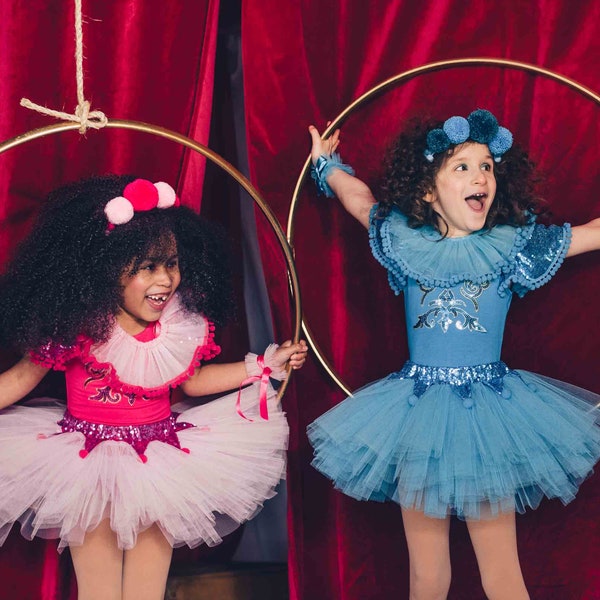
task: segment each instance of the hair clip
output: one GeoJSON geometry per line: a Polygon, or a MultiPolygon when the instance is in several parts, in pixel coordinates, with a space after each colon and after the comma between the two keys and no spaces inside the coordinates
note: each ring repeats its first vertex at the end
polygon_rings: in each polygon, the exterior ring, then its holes
{"type": "Polygon", "coordinates": [[[156,208],[168,208],[174,206],[179,206],[180,202],[173,188],[168,184],[164,182],[153,183],[144,179],[135,179],[124,188],[122,195],[109,200],[104,208],[104,212],[109,222],[108,231],[114,229],[115,225],[120,225],[129,222],[136,212],[147,211],[156,208]]]}
{"type": "Polygon", "coordinates": [[[495,162],[500,162],[502,155],[512,147],[513,137],[509,130],[498,125],[496,117],[489,111],[482,109],[477,109],[466,118],[459,116],[453,116],[446,120],[442,127],[431,130],[427,135],[427,147],[423,154],[429,162],[433,162],[434,156],[449,149],[451,145],[458,145],[470,140],[477,143],[486,144],[491,152],[495,162]]]}

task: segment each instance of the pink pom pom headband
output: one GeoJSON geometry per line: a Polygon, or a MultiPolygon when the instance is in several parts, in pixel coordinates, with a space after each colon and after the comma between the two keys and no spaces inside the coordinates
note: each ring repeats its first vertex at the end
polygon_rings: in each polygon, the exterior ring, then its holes
{"type": "Polygon", "coordinates": [[[104,209],[105,214],[109,222],[107,231],[111,231],[115,226],[129,222],[136,212],[147,211],[156,208],[168,208],[174,206],[179,206],[180,202],[173,188],[168,184],[164,182],[153,183],[143,179],[135,179],[124,188],[122,195],[109,200],[104,209]]]}

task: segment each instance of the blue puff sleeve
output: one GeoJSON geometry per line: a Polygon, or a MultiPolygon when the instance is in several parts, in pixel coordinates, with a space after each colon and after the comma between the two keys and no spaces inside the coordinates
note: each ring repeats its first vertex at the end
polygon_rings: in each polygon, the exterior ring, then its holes
{"type": "Polygon", "coordinates": [[[399,295],[405,287],[407,282],[407,275],[404,268],[398,261],[394,259],[394,254],[398,249],[393,248],[392,237],[389,232],[382,232],[382,226],[386,227],[389,226],[389,216],[386,220],[377,218],[378,203],[372,207],[370,214],[369,240],[371,249],[374,256],[383,267],[387,269],[388,282],[395,294],[399,295]]]}
{"type": "Polygon", "coordinates": [[[569,248],[571,239],[571,226],[566,222],[563,226],[552,225],[548,226],[540,225],[535,225],[526,244],[517,254],[515,258],[514,269],[509,278],[512,291],[520,297],[524,296],[526,292],[539,288],[550,280],[562,264],[569,248]]]}

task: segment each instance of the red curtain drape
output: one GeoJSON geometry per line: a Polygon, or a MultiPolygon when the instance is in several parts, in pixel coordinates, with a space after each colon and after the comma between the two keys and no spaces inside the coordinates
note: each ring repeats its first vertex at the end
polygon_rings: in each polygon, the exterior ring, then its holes
{"type": "MultiPolygon", "coordinates": [[[[100,1],[83,1],[84,72],[85,96],[95,109],[104,111],[108,118],[148,122],[191,137],[207,145],[211,117],[219,0],[198,0],[186,2],[165,2],[161,0],[136,0],[100,1]]],[[[14,148],[0,155],[0,264],[31,225],[32,218],[46,194],[57,185],[85,176],[110,172],[133,173],[156,181],[163,180],[176,184],[185,205],[200,209],[205,161],[199,154],[187,152],[182,146],[146,133],[109,129],[101,131],[90,130],[82,137],[77,131],[57,134],[14,148]]],[[[75,65],[74,3],[61,0],[17,2],[0,0],[0,141],[57,121],[18,106],[22,96],[54,109],[72,112],[76,106],[75,65]]],[[[68,552],[58,555],[55,542],[36,539],[27,543],[15,528],[0,552],[0,599],[53,600],[76,597],[68,552]]]]}
{"type": "MultiPolygon", "coordinates": [[[[285,224],[294,185],[309,151],[308,124],[313,123],[320,128],[371,87],[403,71],[435,61],[472,56],[506,58],[548,68],[599,92],[599,35],[600,3],[558,0],[461,1],[414,2],[410,0],[301,0],[290,2],[265,0],[242,3],[242,35],[250,176],[285,224]]],[[[341,154],[368,183],[375,184],[382,155],[391,136],[409,116],[424,114],[445,118],[481,107],[491,109],[531,153],[547,180],[544,191],[555,221],[580,223],[600,215],[597,192],[600,181],[596,164],[600,107],[580,93],[550,79],[503,67],[468,67],[430,73],[380,95],[352,114],[343,125],[341,154]]],[[[408,562],[399,508],[391,504],[359,503],[340,494],[309,466],[312,455],[304,432],[307,424],[344,397],[314,360],[296,377],[297,399],[284,400],[292,428],[289,458],[289,495],[290,583],[292,599],[379,600],[408,597],[408,562]]],[[[388,289],[385,274],[370,255],[366,233],[336,203],[316,197],[309,180],[296,212],[294,240],[306,319],[325,355],[352,389],[400,367],[406,357],[402,301],[388,289]]],[[[514,303],[506,331],[503,358],[512,366],[529,369],[600,392],[596,365],[600,351],[600,321],[596,307],[600,286],[599,254],[570,259],[550,285],[514,303]]],[[[597,475],[585,482],[577,499],[566,507],[547,501],[538,510],[518,518],[520,554],[533,599],[600,599],[600,509],[600,481],[597,475]]],[[[484,599],[464,524],[453,523],[451,539],[454,572],[450,599],[484,599]]],[[[281,330],[288,327],[285,283],[270,281],[276,321],[281,330]]],[[[264,242],[263,255],[268,271],[280,268],[280,256],[264,242]]]]}

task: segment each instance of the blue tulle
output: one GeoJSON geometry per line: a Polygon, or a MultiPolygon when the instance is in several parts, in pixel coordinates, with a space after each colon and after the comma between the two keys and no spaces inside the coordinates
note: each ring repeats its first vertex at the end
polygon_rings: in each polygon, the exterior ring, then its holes
{"type": "Polygon", "coordinates": [[[595,424],[599,410],[593,406],[600,398],[575,386],[562,385],[528,372],[512,371],[503,378],[502,394],[483,383],[473,383],[468,403],[449,385],[432,385],[419,398],[413,394],[413,380],[391,376],[369,385],[323,415],[309,426],[308,434],[315,451],[314,466],[332,480],[343,493],[361,500],[394,501],[405,507],[423,511],[429,516],[442,518],[452,513],[464,519],[492,518],[501,512],[537,507],[543,497],[558,498],[565,504],[574,498],[580,484],[590,473],[600,454],[600,430],[595,424]]]}

